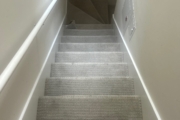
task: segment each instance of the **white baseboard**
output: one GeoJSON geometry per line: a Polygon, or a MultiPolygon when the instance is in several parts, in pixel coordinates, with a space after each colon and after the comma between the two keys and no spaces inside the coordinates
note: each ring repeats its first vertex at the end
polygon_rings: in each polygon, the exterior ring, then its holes
{"type": "Polygon", "coordinates": [[[44,70],[45,70],[46,66],[47,63],[50,58],[51,54],[52,54],[52,50],[53,50],[57,42],[58,44],[59,42],[59,38],[58,40],[61,31],[63,31],[64,27],[63,27],[66,17],[66,13],[63,19],[62,23],[61,23],[57,33],[53,41],[48,53],[44,62],[38,75],[36,79],[35,84],[34,84],[32,89],[26,102],[23,109],[21,114],[19,118],[19,120],[23,120],[27,110],[29,106],[31,101],[32,101],[33,96],[35,93],[35,91],[37,87],[44,70]]]}
{"type": "MultiPolygon", "coordinates": [[[[135,69],[134,70],[136,73],[139,81],[138,81],[141,85],[142,89],[145,93],[145,95],[143,97],[146,95],[147,97],[148,102],[149,100],[150,105],[148,105],[152,107],[152,110],[148,110],[151,111],[153,111],[155,115],[154,115],[157,119],[158,120],[162,120],[158,111],[149,92],[146,86],[143,78],[135,61],[129,48],[123,35],[120,29],[114,16],[113,14],[113,20],[115,27],[116,31],[117,29],[116,33],[118,34],[118,37],[120,37],[123,43],[123,45],[125,48],[128,56],[131,62],[129,63],[129,61],[127,62],[132,65],[129,65],[131,68],[131,66],[135,69]]],[[[147,101],[146,102],[142,101],[143,102],[147,104],[147,101]]],[[[147,109],[145,110],[148,111],[147,109]]],[[[147,114],[149,113],[144,113],[147,114]]],[[[130,72],[131,74],[131,71],[130,72]]]]}

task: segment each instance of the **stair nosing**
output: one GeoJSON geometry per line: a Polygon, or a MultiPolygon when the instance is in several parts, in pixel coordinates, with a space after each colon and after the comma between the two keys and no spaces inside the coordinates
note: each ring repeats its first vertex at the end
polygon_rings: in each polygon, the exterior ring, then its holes
{"type": "MultiPolygon", "coordinates": [[[[95,24],[91,23],[93,24],[75,24],[78,25],[97,25],[95,24]]],[[[106,26],[111,25],[113,24],[111,24],[97,24],[100,25],[108,25],[106,26]]]]}
{"type": "Polygon", "coordinates": [[[100,45],[105,44],[117,44],[115,45],[119,44],[119,45],[123,43],[59,43],[59,45],[64,44],[87,44],[85,45],[92,44],[102,44],[100,45]]]}
{"type": "Polygon", "coordinates": [[[133,80],[135,78],[131,77],[126,77],[122,76],[121,78],[120,76],[114,77],[116,76],[112,77],[102,77],[104,76],[100,77],[96,77],[92,76],[93,77],[48,77],[47,80],[60,79],[87,79],[85,78],[90,79],[124,79],[131,80],[129,79],[133,80]]]}
{"type": "MultiPolygon", "coordinates": [[[[97,12],[98,18],[96,18],[88,13],[88,12],[84,10],[70,1],[71,4],[85,13],[93,18],[101,23],[105,23],[102,18],[97,11],[95,6],[93,4],[91,0],[89,1],[91,2],[93,6],[95,11],[97,12]],[[98,21],[98,19],[99,19],[99,20],[98,21]]],[[[97,17],[97,16],[96,15],[96,17],[97,17]]]]}
{"type": "Polygon", "coordinates": [[[99,63],[97,62],[98,63],[94,62],[86,62],[88,63],[84,62],[61,62],[63,63],[59,62],[61,63],[52,63],[52,65],[89,65],[93,64],[98,65],[118,65],[116,64],[124,65],[128,65],[128,63],[120,62],[115,63],[111,63],[107,62],[108,63],[104,62],[99,63]]]}
{"type": "Polygon", "coordinates": [[[66,29],[63,31],[116,31],[113,29],[66,29]]]}
{"type": "Polygon", "coordinates": [[[72,98],[70,99],[75,98],[114,98],[112,97],[117,98],[142,98],[138,95],[63,95],[59,96],[46,96],[40,97],[40,99],[53,98],[58,98],[56,99],[61,98],[72,98]]]}
{"type": "MultiPolygon", "coordinates": [[[[77,30],[80,29],[86,29],[90,30],[97,29],[104,29],[105,30],[109,29],[109,30],[113,29],[113,25],[111,24],[75,24],[75,26],[77,30]],[[95,26],[96,26],[96,27],[95,28],[95,26]]],[[[65,25],[66,29],[71,29],[66,27],[69,27],[67,26],[69,25],[65,25]]]]}
{"type": "Polygon", "coordinates": [[[111,52],[113,51],[107,52],[102,52],[104,51],[100,52],[102,51],[98,52],[100,51],[90,52],[92,51],[84,52],[70,52],[72,51],[68,52],[70,51],[65,52],[61,51],[63,52],[60,51],[58,52],[56,52],[56,54],[60,54],[64,53],[69,54],[73,53],[74,54],[86,54],[84,53],[90,54],[88,53],[93,54],[104,54],[115,53],[124,54],[124,52],[111,52]]]}
{"type": "Polygon", "coordinates": [[[113,35],[105,35],[101,36],[95,35],[90,36],[84,35],[63,35],[62,38],[65,37],[100,37],[105,38],[106,37],[117,38],[117,36],[113,35]]]}
{"type": "MultiPolygon", "coordinates": [[[[111,37],[109,36],[114,37],[118,37],[114,35],[103,35],[99,36],[95,35],[88,35],[90,36],[87,35],[85,36],[84,37],[111,37]]],[[[75,35],[71,35],[70,37],[83,37],[83,36],[84,35],[79,36],[75,35]]],[[[61,37],[69,37],[69,35],[64,35],[61,37]]]]}
{"type": "Polygon", "coordinates": [[[91,35],[87,36],[86,34],[86,36],[82,36],[72,35],[71,36],[67,35],[63,35],[62,37],[103,37],[101,38],[106,37],[118,37],[115,35],[103,35],[99,36],[95,35],[91,35]]]}

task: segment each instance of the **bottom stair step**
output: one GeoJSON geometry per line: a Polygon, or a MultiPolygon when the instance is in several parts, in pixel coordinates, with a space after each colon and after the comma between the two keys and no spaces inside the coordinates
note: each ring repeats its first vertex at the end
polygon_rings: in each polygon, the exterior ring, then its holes
{"type": "Polygon", "coordinates": [[[83,78],[51,78],[47,79],[46,84],[45,91],[45,95],[48,96],[52,96],[71,95],[133,95],[135,94],[134,89],[134,83],[132,78],[124,78],[116,77],[118,78],[112,77],[113,78],[93,77],[87,77],[83,78]]]}
{"type": "Polygon", "coordinates": [[[136,96],[63,96],[59,97],[44,97],[40,98],[38,106],[37,120],[142,120],[142,113],[141,102],[140,97],[136,96]]]}

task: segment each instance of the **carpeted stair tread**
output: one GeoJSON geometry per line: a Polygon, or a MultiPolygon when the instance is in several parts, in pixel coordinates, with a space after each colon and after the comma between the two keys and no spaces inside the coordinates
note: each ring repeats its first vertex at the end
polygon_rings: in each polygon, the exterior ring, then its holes
{"type": "Polygon", "coordinates": [[[113,36],[64,36],[61,38],[61,42],[64,43],[118,43],[117,37],[113,36]]]}
{"type": "Polygon", "coordinates": [[[55,97],[51,96],[43,97],[39,99],[38,109],[37,116],[37,120],[142,120],[142,113],[141,102],[140,97],[136,96],[118,96],[114,95],[114,96],[110,95],[104,96],[79,96],[75,95],[77,96],[63,96],[55,97]]]}
{"type": "Polygon", "coordinates": [[[107,35],[105,36],[110,35],[115,35],[115,31],[113,30],[107,30],[109,29],[103,30],[105,29],[99,30],[90,30],[76,29],[65,29],[64,32],[65,37],[66,35],[73,36],[100,36],[107,35]]]}
{"type": "Polygon", "coordinates": [[[113,29],[113,25],[111,24],[77,24],[75,25],[76,29],[93,29],[91,30],[95,29],[97,30],[100,29],[113,29]]]}
{"type": "Polygon", "coordinates": [[[59,51],[62,52],[119,52],[121,50],[120,45],[119,43],[63,43],[59,44],[59,51]]]}
{"type": "Polygon", "coordinates": [[[86,78],[50,78],[46,80],[45,95],[46,96],[53,96],[70,95],[134,95],[134,83],[132,78],[98,78],[88,77],[86,78]]]}
{"type": "Polygon", "coordinates": [[[56,64],[52,64],[51,69],[51,77],[92,77],[109,76],[121,76],[125,77],[128,76],[128,65],[125,63],[113,63],[109,64],[105,63],[54,63],[56,64]]]}
{"type": "Polygon", "coordinates": [[[91,62],[100,63],[112,63],[123,62],[124,60],[124,53],[120,52],[58,52],[57,54],[56,52],[55,62],[60,63],[66,62],[77,63],[87,63],[91,62]]]}

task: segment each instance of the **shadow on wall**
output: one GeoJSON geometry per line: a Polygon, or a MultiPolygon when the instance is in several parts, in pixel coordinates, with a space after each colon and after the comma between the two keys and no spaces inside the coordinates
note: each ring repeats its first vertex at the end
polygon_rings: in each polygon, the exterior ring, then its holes
{"type": "Polygon", "coordinates": [[[68,3],[67,23],[68,24],[69,24],[74,20],[76,24],[110,24],[111,22],[112,16],[114,13],[116,2],[118,0],[69,0],[68,3]]]}

